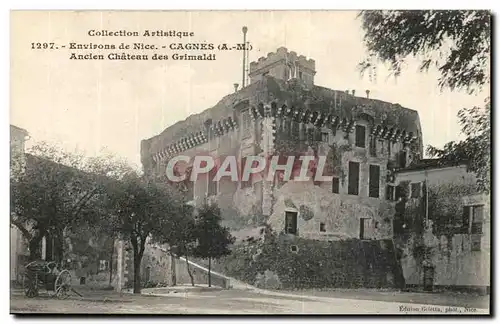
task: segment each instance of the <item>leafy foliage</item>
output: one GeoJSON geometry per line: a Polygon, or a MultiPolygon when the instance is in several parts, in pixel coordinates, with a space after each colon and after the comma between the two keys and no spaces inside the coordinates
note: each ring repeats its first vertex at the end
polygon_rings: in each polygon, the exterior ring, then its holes
{"type": "Polygon", "coordinates": [[[430,145],[427,149],[427,153],[431,156],[439,158],[443,163],[454,164],[467,162],[468,170],[475,173],[478,179],[478,190],[482,192],[489,192],[491,184],[491,127],[490,123],[491,109],[491,103],[488,97],[484,108],[477,107],[460,109],[458,116],[460,124],[462,127],[462,133],[466,135],[466,140],[448,142],[441,150],[430,145]]]}
{"type": "Polygon", "coordinates": [[[208,272],[209,280],[209,287],[211,284],[211,260],[216,259],[231,254],[230,245],[234,243],[235,239],[231,235],[228,228],[221,226],[221,215],[220,208],[215,204],[210,204],[206,203],[198,209],[196,219],[195,232],[197,244],[193,252],[194,256],[201,258],[208,259],[209,263],[208,272]]]}
{"type": "MultiPolygon", "coordinates": [[[[11,223],[18,228],[29,243],[30,254],[32,259],[40,258],[40,245],[43,237],[49,235],[56,239],[56,259],[62,259],[63,241],[63,233],[71,231],[77,232],[80,226],[92,224],[99,217],[96,217],[100,199],[109,183],[109,179],[105,177],[106,171],[99,162],[99,158],[87,159],[82,154],[67,152],[55,146],[42,141],[33,146],[28,152],[24,170],[16,176],[11,178],[11,223]]],[[[47,257],[52,258],[52,252],[47,257]]],[[[121,169],[116,167],[114,172],[121,169]]]]}
{"type": "Polygon", "coordinates": [[[454,234],[459,234],[463,230],[462,223],[462,197],[473,194],[475,189],[473,185],[461,184],[463,185],[449,184],[445,185],[433,186],[429,188],[429,193],[428,202],[429,200],[428,215],[429,219],[433,222],[433,234],[437,236],[446,235],[451,238],[454,234]]]}
{"type": "Polygon", "coordinates": [[[196,224],[196,236],[198,243],[195,252],[196,256],[204,258],[218,258],[230,254],[229,245],[233,243],[234,239],[230,234],[229,229],[220,225],[222,219],[221,216],[219,207],[215,204],[206,204],[198,209],[196,224]]]}
{"type": "Polygon", "coordinates": [[[176,217],[176,222],[171,224],[171,226],[163,226],[153,232],[153,240],[161,244],[168,244],[170,253],[179,257],[185,257],[186,261],[186,268],[191,280],[191,283],[194,287],[194,278],[190,268],[189,258],[193,255],[197,243],[195,221],[193,215],[193,209],[191,206],[185,205],[180,206],[180,217],[176,217]]]}
{"type": "MultiPolygon", "coordinates": [[[[454,89],[465,89],[471,92],[481,88],[490,81],[489,69],[490,51],[491,13],[487,11],[444,10],[394,11],[362,11],[359,16],[362,20],[362,27],[365,33],[364,40],[369,51],[382,61],[390,64],[392,70],[396,76],[400,74],[408,57],[415,57],[421,61],[420,70],[424,71],[433,65],[437,68],[441,75],[438,85],[454,89]]],[[[362,71],[371,67],[371,61],[365,61],[360,64],[362,71]]]]}
{"type": "Polygon", "coordinates": [[[133,248],[134,266],[134,293],[140,293],[141,289],[140,274],[140,267],[147,240],[155,233],[164,233],[166,228],[174,228],[182,215],[182,207],[183,203],[182,196],[167,185],[158,183],[153,179],[144,178],[137,175],[130,174],[122,180],[120,184],[108,191],[108,207],[116,212],[108,218],[111,228],[116,232],[120,234],[121,238],[129,240],[133,248]]]}

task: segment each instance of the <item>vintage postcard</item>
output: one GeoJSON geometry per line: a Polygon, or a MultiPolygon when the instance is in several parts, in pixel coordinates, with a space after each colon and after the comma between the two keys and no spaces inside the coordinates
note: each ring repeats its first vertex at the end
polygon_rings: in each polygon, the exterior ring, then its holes
{"type": "Polygon", "coordinates": [[[490,315],[491,254],[490,93],[491,12],[487,11],[388,11],[11,11],[10,16],[10,216],[10,310],[12,314],[41,313],[64,314],[303,314],[490,315]]]}

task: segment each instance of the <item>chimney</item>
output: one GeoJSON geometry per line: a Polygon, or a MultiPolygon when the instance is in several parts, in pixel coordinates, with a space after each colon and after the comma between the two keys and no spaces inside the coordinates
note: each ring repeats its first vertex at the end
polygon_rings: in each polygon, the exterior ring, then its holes
{"type": "Polygon", "coordinates": [[[352,95],[355,96],[355,90],[352,90],[352,95]]]}
{"type": "Polygon", "coordinates": [[[367,89],[366,92],[366,97],[369,98],[370,90],[367,89]]]}
{"type": "Polygon", "coordinates": [[[239,84],[238,83],[234,83],[233,85],[234,87],[234,91],[237,92],[238,90],[239,84]]]}

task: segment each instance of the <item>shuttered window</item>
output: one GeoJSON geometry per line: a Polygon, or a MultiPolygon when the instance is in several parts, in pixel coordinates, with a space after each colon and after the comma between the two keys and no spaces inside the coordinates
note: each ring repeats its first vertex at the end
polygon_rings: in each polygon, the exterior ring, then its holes
{"type": "Polygon", "coordinates": [[[339,178],[337,177],[333,177],[332,182],[332,193],[337,193],[338,195],[340,187],[339,178]]]}
{"type": "Polygon", "coordinates": [[[369,170],[369,197],[379,198],[380,182],[380,166],[376,165],[370,165],[369,170]]]}
{"type": "Polygon", "coordinates": [[[349,162],[349,169],[348,190],[348,194],[353,195],[358,195],[359,193],[359,176],[360,166],[358,162],[349,162]]]}
{"type": "Polygon", "coordinates": [[[360,125],[356,125],[355,132],[355,144],[357,147],[361,147],[364,148],[365,146],[365,136],[366,130],[365,126],[360,125]]]}

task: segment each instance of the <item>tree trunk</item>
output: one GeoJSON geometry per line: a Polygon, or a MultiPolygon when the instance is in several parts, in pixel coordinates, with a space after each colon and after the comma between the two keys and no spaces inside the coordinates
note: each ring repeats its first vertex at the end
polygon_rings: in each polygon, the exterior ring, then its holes
{"type": "Polygon", "coordinates": [[[64,258],[64,237],[63,232],[59,227],[56,231],[55,240],[55,250],[56,254],[55,255],[55,261],[59,263],[63,262],[64,258]]]}
{"type": "Polygon", "coordinates": [[[188,258],[187,254],[185,257],[186,261],[187,271],[191,281],[192,286],[194,286],[194,278],[192,273],[190,269],[188,258]]]}
{"type": "Polygon", "coordinates": [[[140,294],[141,292],[141,285],[140,268],[143,255],[145,247],[145,244],[146,238],[142,237],[132,237],[131,242],[133,246],[134,256],[134,284],[133,293],[136,294],[140,294]],[[138,238],[140,239],[139,243],[137,239],[138,238]]]}
{"type": "Polygon", "coordinates": [[[41,259],[41,254],[40,247],[41,239],[40,239],[37,237],[36,237],[30,241],[29,244],[29,261],[33,261],[41,259]]]}
{"type": "Polygon", "coordinates": [[[211,257],[209,257],[208,260],[208,287],[211,287],[211,257]]]}
{"type": "Polygon", "coordinates": [[[48,261],[53,261],[54,259],[53,245],[52,242],[53,236],[49,234],[46,234],[45,237],[45,243],[46,241],[45,248],[45,260],[48,261]]]}
{"type": "Polygon", "coordinates": [[[29,246],[29,261],[40,260],[41,258],[41,243],[43,238],[46,234],[46,232],[44,231],[39,231],[36,235],[32,237],[28,244],[29,246]]]}
{"type": "Polygon", "coordinates": [[[171,269],[170,267],[171,272],[171,276],[172,286],[176,286],[177,282],[176,273],[176,259],[174,255],[172,254],[170,254],[170,258],[171,264],[170,262],[171,269]]]}
{"type": "Polygon", "coordinates": [[[111,243],[111,250],[109,262],[109,273],[110,271],[109,278],[109,284],[111,287],[112,283],[113,265],[114,248],[114,244],[115,242],[114,238],[112,238],[111,243]]]}
{"type": "Polygon", "coordinates": [[[140,268],[142,255],[138,255],[138,253],[134,253],[134,278],[133,293],[136,294],[140,294],[141,292],[141,287],[140,272],[140,268]]]}

